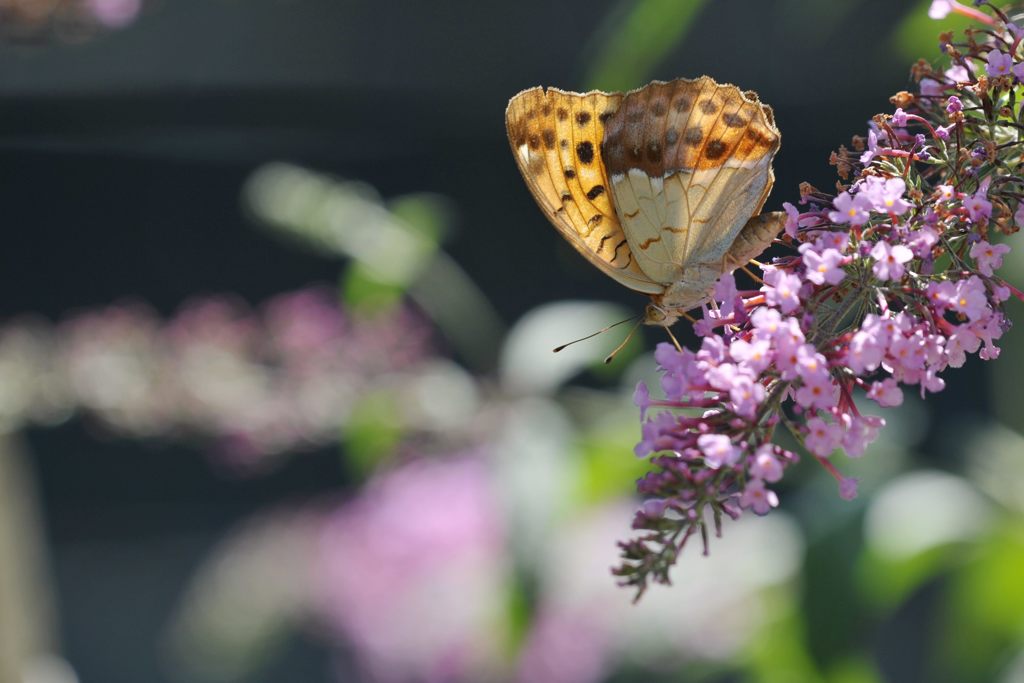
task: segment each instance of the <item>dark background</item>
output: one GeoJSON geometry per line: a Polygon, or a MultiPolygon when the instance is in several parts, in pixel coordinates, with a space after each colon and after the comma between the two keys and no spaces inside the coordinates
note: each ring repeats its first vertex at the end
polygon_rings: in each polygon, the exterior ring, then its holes
{"type": "MultiPolygon", "coordinates": [[[[280,291],[336,278],[337,263],[283,246],[274,236],[254,228],[239,206],[240,189],[251,171],[266,161],[285,160],[374,185],[384,197],[415,191],[434,191],[454,200],[458,232],[446,247],[509,322],[551,298],[608,299],[639,307],[638,298],[597,274],[548,227],[518,175],[504,136],[503,112],[509,96],[536,83],[583,90],[604,38],[631,3],[585,0],[486,2],[378,2],[358,0],[166,0],[149,4],[136,24],[77,44],[8,45],[0,48],[0,204],[6,239],[0,257],[5,294],[0,303],[3,317],[34,310],[55,319],[67,311],[137,296],[168,313],[197,292],[235,291],[254,303],[280,291]],[[506,236],[513,230],[529,232],[530,245],[512,248],[506,236]]],[[[346,486],[333,449],[292,458],[273,478],[224,479],[198,449],[102,439],[81,419],[29,434],[55,571],[64,652],[85,683],[159,681],[161,676],[155,644],[184,582],[216,539],[254,509],[346,486]]],[[[919,3],[720,0],[702,8],[686,36],[659,61],[647,78],[707,75],[757,91],[774,109],[783,137],[769,209],[796,198],[800,180],[830,188],[836,175],[826,162],[830,151],[864,130],[872,113],[890,109],[887,96],[908,86],[908,61],[893,41],[893,28],[919,3]]],[[[313,643],[299,643],[260,680],[320,680],[328,669],[327,656],[313,643]]],[[[962,372],[954,382],[978,382],[962,372]]]]}

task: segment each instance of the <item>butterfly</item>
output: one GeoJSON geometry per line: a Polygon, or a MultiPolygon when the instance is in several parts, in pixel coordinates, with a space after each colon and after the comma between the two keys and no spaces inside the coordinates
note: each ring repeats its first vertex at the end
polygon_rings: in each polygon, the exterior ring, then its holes
{"type": "Polygon", "coordinates": [[[772,161],[782,140],[771,109],[753,93],[703,77],[654,82],[626,93],[577,93],[535,86],[512,97],[506,111],[507,132],[518,167],[538,204],[559,232],[591,263],[626,287],[650,295],[643,322],[668,327],[688,310],[707,302],[718,278],[761,254],[785,225],[783,211],[758,215],[774,183],[772,161]]]}

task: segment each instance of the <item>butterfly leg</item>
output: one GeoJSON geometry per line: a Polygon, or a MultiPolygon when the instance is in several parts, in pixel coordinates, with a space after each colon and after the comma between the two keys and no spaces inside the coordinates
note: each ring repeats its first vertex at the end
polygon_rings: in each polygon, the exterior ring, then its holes
{"type": "MultiPolygon", "coordinates": [[[[763,279],[748,267],[748,265],[742,265],[738,268],[745,273],[756,283],[763,284],[763,279]]],[[[753,259],[751,259],[748,263],[761,268],[765,267],[761,263],[753,259]]]]}
{"type": "Polygon", "coordinates": [[[672,332],[670,327],[666,326],[664,328],[677,350],[681,353],[684,349],[676,337],[672,332]]]}

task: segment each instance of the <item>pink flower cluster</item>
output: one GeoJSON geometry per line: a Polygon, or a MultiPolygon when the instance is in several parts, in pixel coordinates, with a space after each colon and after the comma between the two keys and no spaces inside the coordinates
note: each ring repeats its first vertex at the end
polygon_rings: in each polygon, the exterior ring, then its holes
{"type": "Polygon", "coordinates": [[[193,439],[212,444],[221,462],[244,472],[270,465],[276,455],[335,442],[363,395],[387,388],[397,372],[414,373],[429,356],[428,329],[410,312],[398,310],[369,317],[345,312],[331,288],[314,287],[278,295],[256,310],[232,296],[211,296],[191,301],[167,321],[142,304],[123,304],[77,313],[55,327],[39,320],[14,321],[0,327],[0,380],[7,389],[0,398],[0,425],[10,431],[32,423],[52,423],[79,411],[115,434],[136,438],[173,437],[193,439]]]}
{"type": "MultiPolygon", "coordinates": [[[[739,290],[732,275],[723,276],[694,331],[702,338],[696,351],[661,343],[656,353],[664,399],[654,400],[643,383],[634,396],[642,411],[642,437],[635,454],[649,458],[653,468],[637,485],[647,500],[634,518],[634,527],[647,533],[621,545],[623,564],[614,572],[642,593],[649,579],[667,583],[668,571],[688,537],[700,532],[707,552],[708,525],[746,509],[764,515],[780,502],[772,487],[799,456],[773,441],[777,430],[784,429],[837,480],[842,498],[856,497],[856,480],[842,475],[830,458],[836,450],[860,457],[886,424],[882,417],[861,414],[854,399],[860,393],[885,408],[900,405],[909,386],[923,396],[944,389],[943,371],[962,366],[971,353],[989,361],[1000,354],[995,343],[1010,325],[1002,306],[1011,295],[1024,296],[996,274],[1009,247],[991,240],[991,229],[1010,234],[1024,222],[1024,201],[1012,188],[1024,179],[1005,173],[1013,164],[998,165],[1000,150],[990,142],[992,128],[1006,124],[979,100],[1017,86],[1013,77],[1024,64],[1007,64],[1002,82],[977,81],[985,56],[991,68],[995,46],[977,46],[944,75],[930,74],[929,94],[893,98],[901,104],[893,114],[876,117],[860,158],[840,157],[841,172],[858,174],[835,198],[804,186],[800,208],[786,203],[785,242],[796,250],[765,265],[759,289],[739,290]]],[[[993,40],[1015,54],[1020,32],[1011,26],[993,40]]]]}

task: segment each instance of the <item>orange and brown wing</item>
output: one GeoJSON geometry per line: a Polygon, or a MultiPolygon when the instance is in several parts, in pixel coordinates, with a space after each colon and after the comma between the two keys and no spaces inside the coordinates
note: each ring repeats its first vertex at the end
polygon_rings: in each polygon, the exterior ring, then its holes
{"type": "Polygon", "coordinates": [[[653,83],[624,95],[618,110],[608,119],[604,142],[604,159],[612,193],[628,242],[641,269],[654,281],[673,282],[686,277],[687,268],[699,263],[719,263],[747,221],[759,212],[773,183],[772,160],[781,140],[770,109],[759,102],[756,95],[705,77],[653,83]]]}
{"type": "Polygon", "coordinates": [[[637,262],[622,227],[614,205],[601,150],[606,122],[617,110],[622,95],[597,92],[582,94],[538,87],[521,92],[511,99],[506,112],[507,132],[518,167],[536,200],[553,225],[580,253],[601,270],[625,286],[640,292],[655,294],[662,292],[664,286],[647,276],[637,262]]]}

